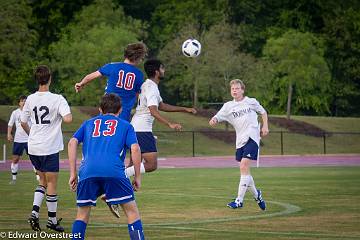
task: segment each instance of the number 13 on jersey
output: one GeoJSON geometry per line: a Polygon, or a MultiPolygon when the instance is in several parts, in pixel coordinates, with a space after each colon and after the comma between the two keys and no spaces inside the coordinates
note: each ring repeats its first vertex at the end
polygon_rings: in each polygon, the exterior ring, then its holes
{"type": "Polygon", "coordinates": [[[125,76],[124,75],[124,70],[120,70],[118,76],[119,76],[118,81],[116,85],[116,87],[120,88],[124,88],[126,90],[132,90],[134,86],[135,78],[135,74],[131,72],[127,72],[125,76]]]}
{"type": "Polygon", "coordinates": [[[107,120],[104,122],[106,126],[106,130],[100,131],[100,127],[101,125],[102,119],[96,119],[94,122],[94,130],[92,136],[95,137],[100,137],[102,132],[103,137],[104,136],[112,136],[115,134],[118,121],[116,120],[107,120]]]}

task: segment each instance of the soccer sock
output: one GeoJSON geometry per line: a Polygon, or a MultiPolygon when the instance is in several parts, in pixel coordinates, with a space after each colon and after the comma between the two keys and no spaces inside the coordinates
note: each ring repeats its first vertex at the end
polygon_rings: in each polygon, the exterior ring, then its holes
{"type": "Polygon", "coordinates": [[[131,224],[128,224],[128,229],[130,237],[131,240],[141,240],[145,239],[143,231],[142,224],[141,220],[140,219],[131,224]]]}
{"type": "MultiPolygon", "coordinates": [[[[125,169],[125,171],[127,176],[130,177],[135,175],[135,171],[134,166],[132,166],[125,169]]],[[[146,172],[145,168],[143,163],[141,163],[140,168],[140,173],[142,174],[146,172]]]]}
{"type": "Polygon", "coordinates": [[[46,198],[46,202],[48,210],[48,217],[49,221],[50,221],[54,224],[58,223],[57,222],[56,216],[57,206],[57,195],[47,195],[46,198]]]}
{"type": "Polygon", "coordinates": [[[238,196],[237,198],[239,202],[243,202],[244,197],[250,182],[250,175],[242,175],[240,178],[240,180],[238,190],[238,196]]]}
{"type": "Polygon", "coordinates": [[[253,194],[254,198],[257,198],[258,197],[258,193],[256,188],[255,185],[254,181],[252,176],[250,174],[250,182],[248,187],[249,191],[253,194]]]}
{"type": "Polygon", "coordinates": [[[72,232],[74,235],[72,239],[73,240],[83,240],[85,239],[85,235],[87,224],[83,221],[79,220],[75,220],[72,227],[72,232]]]}
{"type": "Polygon", "coordinates": [[[11,163],[11,170],[12,176],[12,180],[16,180],[17,176],[18,168],[18,164],[16,163],[17,164],[11,163]]]}
{"type": "Polygon", "coordinates": [[[42,203],[43,199],[45,195],[45,192],[46,188],[44,186],[38,185],[35,191],[34,196],[33,207],[32,211],[32,215],[34,215],[38,218],[39,217],[39,213],[40,207],[42,203]]]}

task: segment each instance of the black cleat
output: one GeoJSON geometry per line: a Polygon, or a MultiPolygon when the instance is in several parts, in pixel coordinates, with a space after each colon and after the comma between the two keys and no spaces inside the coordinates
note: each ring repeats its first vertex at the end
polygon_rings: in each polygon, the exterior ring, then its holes
{"type": "Polygon", "coordinates": [[[39,223],[39,217],[38,219],[35,215],[31,214],[30,218],[28,219],[28,223],[29,223],[32,229],[32,230],[37,231],[41,231],[41,229],[39,223]]]}
{"type": "Polygon", "coordinates": [[[56,224],[54,224],[49,218],[47,225],[45,226],[49,229],[51,229],[58,232],[64,232],[64,228],[60,225],[60,223],[62,219],[61,217],[60,219],[58,219],[56,224]]]}

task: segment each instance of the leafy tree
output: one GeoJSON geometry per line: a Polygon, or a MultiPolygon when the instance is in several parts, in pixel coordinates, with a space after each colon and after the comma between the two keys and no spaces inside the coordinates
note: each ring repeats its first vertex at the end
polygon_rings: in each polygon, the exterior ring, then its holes
{"type": "Polygon", "coordinates": [[[74,21],[68,27],[64,29],[60,40],[50,46],[52,59],[52,66],[55,70],[58,82],[59,90],[64,91],[69,101],[73,104],[97,105],[99,96],[103,94],[106,81],[102,80],[97,81],[88,85],[80,94],[76,94],[73,87],[75,83],[87,74],[97,69],[104,64],[113,61],[122,61],[123,50],[128,43],[139,41],[138,38],[141,32],[141,23],[125,16],[121,7],[116,8],[114,4],[109,0],[97,0],[95,3],[85,8],[76,16],[74,21]],[[109,6],[107,9],[101,6],[109,6]]]}
{"type": "Polygon", "coordinates": [[[65,27],[73,18],[74,13],[78,12],[81,8],[90,4],[94,0],[79,0],[75,1],[67,0],[57,1],[59,0],[44,0],[38,1],[34,0],[30,0],[29,4],[32,8],[32,14],[34,21],[31,27],[41,34],[41,36],[38,47],[47,49],[48,46],[53,42],[58,40],[60,36],[61,29],[65,27]]]}
{"type": "Polygon", "coordinates": [[[166,0],[156,8],[149,23],[149,36],[148,41],[151,48],[158,50],[165,46],[167,42],[175,38],[175,37],[180,30],[189,25],[193,25],[196,26],[193,33],[189,36],[201,35],[204,30],[208,30],[211,26],[217,23],[223,19],[225,14],[224,9],[227,1],[221,0],[214,1],[200,0],[188,0],[182,1],[166,0]]]}
{"type": "Polygon", "coordinates": [[[1,87],[0,92],[0,104],[7,104],[18,98],[19,95],[30,92],[28,91],[26,82],[31,80],[26,73],[24,77],[24,72],[28,72],[31,71],[32,64],[35,53],[35,49],[33,47],[37,41],[37,36],[36,32],[30,29],[29,25],[31,22],[31,8],[27,5],[25,1],[19,0],[14,1],[0,1],[0,52],[0,83],[1,87]]]}
{"type": "Polygon", "coordinates": [[[202,52],[200,56],[196,58],[188,58],[182,55],[181,50],[182,43],[189,34],[193,33],[197,30],[191,25],[183,29],[176,38],[169,42],[160,52],[160,57],[166,64],[166,81],[165,83],[167,95],[178,96],[180,101],[188,101],[192,98],[194,107],[199,107],[200,102],[223,102],[229,98],[229,81],[235,78],[240,78],[249,84],[253,90],[261,87],[263,75],[255,70],[261,70],[261,63],[250,55],[237,51],[235,43],[231,36],[233,28],[225,22],[221,22],[215,25],[201,35],[195,36],[202,44],[202,52]]]}
{"type": "Polygon", "coordinates": [[[332,78],[331,85],[332,89],[331,90],[334,96],[333,100],[331,104],[331,108],[333,115],[360,115],[360,47],[359,43],[360,35],[360,3],[357,1],[346,1],[339,5],[331,11],[330,10],[325,13],[325,26],[323,30],[324,34],[322,36],[324,37],[327,47],[325,55],[327,57],[331,70],[332,78]]]}
{"type": "Polygon", "coordinates": [[[313,35],[309,33],[302,33],[294,30],[290,30],[278,38],[270,38],[264,48],[264,55],[267,60],[273,64],[275,77],[273,84],[273,92],[277,95],[273,96],[272,101],[282,109],[286,103],[287,118],[290,119],[291,109],[292,105],[296,112],[309,110],[319,114],[325,113],[329,112],[329,104],[331,99],[329,94],[330,74],[327,64],[323,56],[324,52],[321,41],[313,35]],[[296,101],[292,104],[292,99],[296,101]]]}

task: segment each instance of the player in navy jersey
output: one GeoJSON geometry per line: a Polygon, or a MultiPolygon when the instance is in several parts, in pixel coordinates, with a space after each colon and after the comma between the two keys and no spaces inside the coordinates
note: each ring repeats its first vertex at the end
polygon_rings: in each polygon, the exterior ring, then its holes
{"type": "Polygon", "coordinates": [[[91,73],[86,76],[79,82],[75,84],[75,89],[78,93],[86,84],[99,77],[104,76],[108,77],[107,85],[105,89],[105,93],[115,93],[121,98],[122,104],[122,111],[119,117],[127,121],[130,121],[131,110],[135,103],[137,94],[140,92],[141,85],[143,84],[144,79],[143,73],[135,66],[139,65],[146,55],[147,53],[147,46],[143,43],[135,43],[133,44],[129,44],[125,49],[124,54],[125,62],[117,62],[106,64],[98,69],[97,71],[91,73]]]}
{"type": "Polygon", "coordinates": [[[77,202],[78,208],[76,220],[73,224],[72,232],[74,235],[74,239],[84,239],[86,227],[89,220],[91,207],[96,205],[97,198],[104,193],[107,197],[106,202],[111,205],[121,205],[127,217],[129,234],[131,240],[144,239],[144,237],[139,212],[135,201],[133,189],[138,190],[141,184],[140,163],[141,152],[136,137],[134,129],[128,122],[123,120],[118,117],[121,109],[121,100],[116,94],[107,94],[102,97],[100,105],[100,109],[101,114],[89,120],[85,121],[77,131],[69,142],[68,146],[68,150],[70,166],[70,175],[69,184],[72,191],[77,190],[77,202]],[[131,185],[129,178],[125,174],[125,169],[124,162],[126,148],[131,149],[133,162],[135,169],[135,176],[131,185]],[[77,147],[79,143],[83,143],[82,150],[83,159],[79,168],[79,174],[77,177],[76,166],[77,147]]]}

